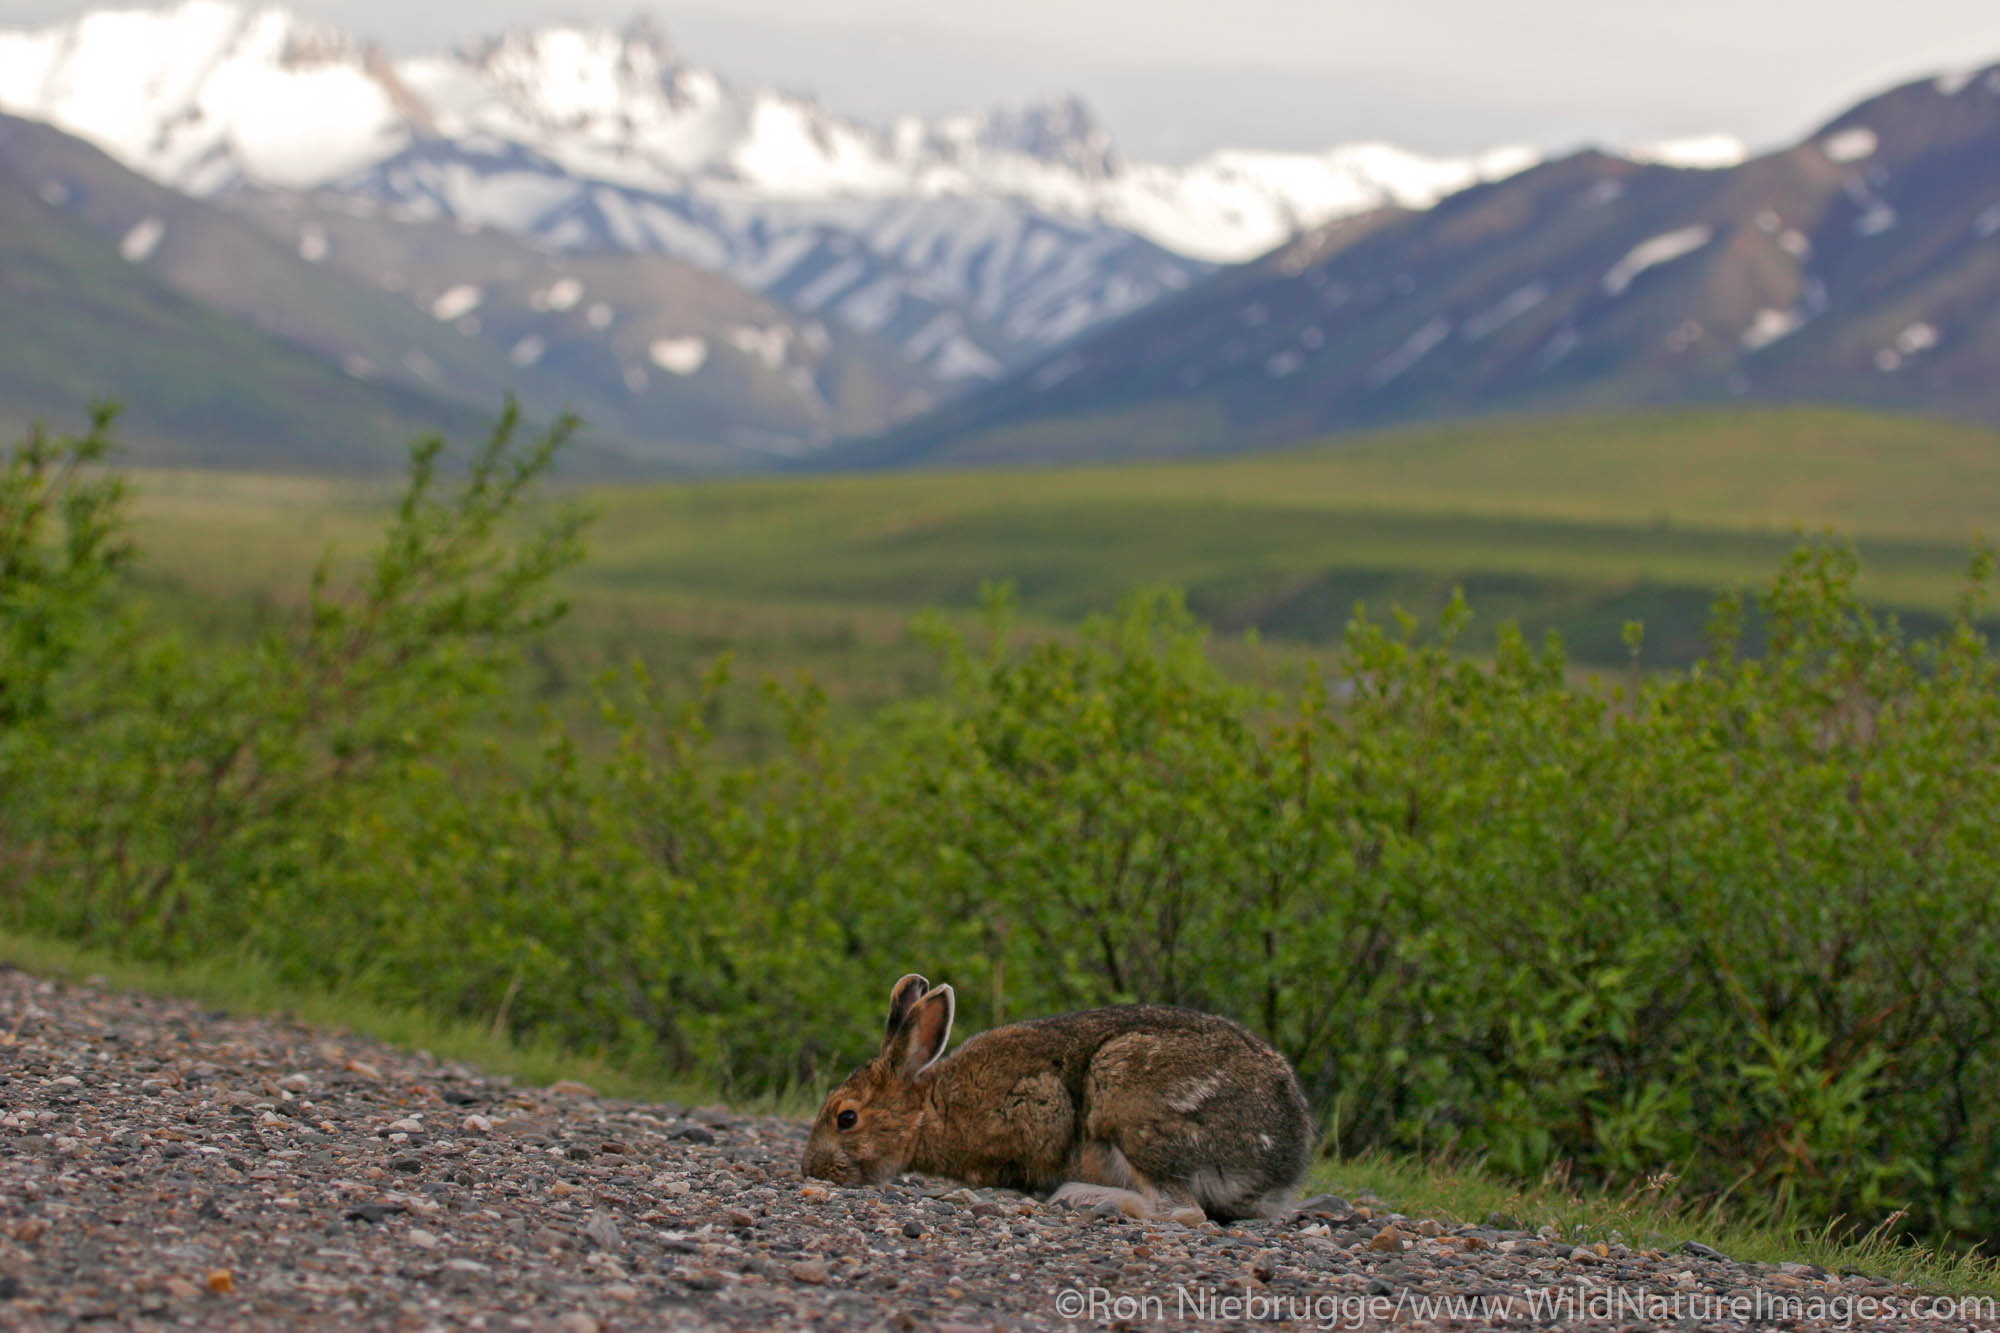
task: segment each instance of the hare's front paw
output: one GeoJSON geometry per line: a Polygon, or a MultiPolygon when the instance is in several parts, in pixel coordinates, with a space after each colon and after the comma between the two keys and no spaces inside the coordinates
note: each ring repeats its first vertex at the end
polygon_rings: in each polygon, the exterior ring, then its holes
{"type": "Polygon", "coordinates": [[[1061,1186],[1049,1197],[1051,1205],[1087,1210],[1107,1207],[1134,1219],[1168,1219],[1191,1227],[1206,1221],[1206,1215],[1200,1208],[1184,1204],[1172,1205],[1168,1202],[1136,1190],[1083,1182],[1072,1181],[1061,1186]]]}

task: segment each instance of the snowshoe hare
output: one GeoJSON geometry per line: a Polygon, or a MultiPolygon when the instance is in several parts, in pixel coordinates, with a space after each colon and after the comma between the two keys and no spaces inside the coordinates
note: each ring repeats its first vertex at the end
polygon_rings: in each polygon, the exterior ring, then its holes
{"type": "Polygon", "coordinates": [[[907,1170],[1040,1193],[1080,1207],[1109,1202],[1130,1215],[1227,1220],[1275,1213],[1305,1174],[1314,1138],[1302,1092],[1285,1058],[1241,1026],[1220,1017],[1182,1008],[1138,1005],[1069,1013],[985,1031],[943,1059],[954,1015],[954,992],[911,973],[895,984],[880,1052],[829,1094],[811,1129],[801,1166],[806,1175],[846,1185],[882,1183],[907,1170]]]}

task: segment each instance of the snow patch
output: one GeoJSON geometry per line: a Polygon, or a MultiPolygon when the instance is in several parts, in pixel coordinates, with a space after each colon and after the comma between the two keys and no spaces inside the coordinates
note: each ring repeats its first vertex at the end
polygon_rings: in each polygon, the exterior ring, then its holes
{"type": "Polygon", "coordinates": [[[849,258],[836,263],[815,277],[793,297],[792,304],[805,311],[816,311],[850,288],[867,273],[867,266],[862,260],[849,258]]]}
{"type": "Polygon", "coordinates": [[[1856,234],[1866,237],[1878,235],[1890,230],[1897,224],[1898,216],[1894,208],[1884,200],[1872,200],[1855,223],[1856,234]]]}
{"type": "Polygon", "coordinates": [[[324,228],[316,224],[307,224],[300,232],[298,250],[300,258],[306,262],[316,264],[326,260],[331,248],[329,238],[324,228]]]}
{"type": "Polygon", "coordinates": [[[1938,330],[1928,322],[1918,321],[1907,325],[1895,338],[1895,348],[1907,358],[1936,347],[1940,340],[1938,330]]]}
{"type": "Polygon", "coordinates": [[[1605,274],[1601,282],[1602,290],[1609,296],[1616,297],[1622,295],[1639,275],[1651,268],[1679,259],[1704,247],[1713,239],[1713,228],[1705,224],[1698,224],[1654,237],[1634,247],[1605,274]]]}
{"type": "Polygon", "coordinates": [[[1777,236],[1777,243],[1782,250],[1796,259],[1803,261],[1811,257],[1813,249],[1810,239],[1797,229],[1786,229],[1777,236]]]}
{"type": "Polygon", "coordinates": [[[1729,133],[1710,133],[1661,141],[1633,148],[1624,154],[1630,160],[1685,169],[1714,170],[1734,167],[1747,159],[1747,149],[1740,139],[1729,133]]]}
{"type": "Polygon", "coordinates": [[[1594,182],[1583,194],[1580,200],[1581,206],[1588,208],[1602,207],[1619,199],[1625,192],[1624,182],[1614,178],[1605,178],[1594,182]]]}
{"type": "Polygon", "coordinates": [[[574,308],[583,298],[585,291],[584,284],[576,277],[562,277],[545,289],[532,293],[530,297],[531,309],[561,312],[574,308]]]}
{"type": "Polygon", "coordinates": [[[546,345],[544,338],[534,335],[528,335],[516,342],[509,353],[509,361],[517,367],[525,368],[535,364],[545,355],[546,345]]]}
{"type": "Polygon", "coordinates": [[[1863,160],[1875,153],[1878,147],[1878,138],[1873,130],[1864,126],[1855,126],[1830,135],[1819,142],[1819,148],[1825,159],[1838,164],[1847,164],[1863,160]]]}
{"type": "Polygon", "coordinates": [[[1758,351],[1792,334],[1806,322],[1803,314],[1797,311],[1764,308],[1759,310],[1741,336],[1741,343],[1749,351],[1758,351]]]}
{"type": "Polygon", "coordinates": [[[998,379],[1004,368],[997,360],[960,333],[952,337],[930,363],[932,372],[949,383],[968,379],[998,379]]]}
{"type": "Polygon", "coordinates": [[[615,315],[611,306],[607,303],[599,301],[592,304],[585,312],[585,322],[592,330],[603,331],[609,329],[614,321],[615,315]]]}
{"type": "Polygon", "coordinates": [[[1053,388],[1084,369],[1086,363],[1082,357],[1072,354],[1058,359],[1036,370],[1031,378],[1031,386],[1038,391],[1045,391],[1053,388]]]}
{"type": "Polygon", "coordinates": [[[149,216],[132,227],[120,241],[119,252],[124,259],[133,263],[142,263],[153,255],[165,234],[165,224],[160,218],[149,216]]]}
{"type": "Polygon", "coordinates": [[[1432,319],[1410,336],[1396,351],[1373,367],[1369,374],[1369,382],[1378,388],[1385,385],[1402,375],[1448,337],[1453,327],[1451,319],[1440,316],[1432,319]]]}
{"type": "Polygon", "coordinates": [[[480,305],[483,299],[482,288],[472,284],[459,284],[448,289],[432,301],[430,312],[434,318],[442,322],[451,322],[467,316],[480,305]]]}
{"type": "Polygon", "coordinates": [[[1498,302],[1465,321],[1461,333],[1469,341],[1479,341],[1541,304],[1550,294],[1547,285],[1537,280],[1516,289],[1498,302]]]}
{"type": "Polygon", "coordinates": [[[706,340],[697,336],[657,339],[648,346],[648,357],[654,365],[673,374],[688,376],[698,371],[707,359],[709,348],[706,340]]]}
{"type": "Polygon", "coordinates": [[[1946,97],[1957,96],[1973,83],[1979,72],[1976,68],[1962,68],[1942,72],[1933,78],[1933,89],[1940,95],[1946,97]]]}
{"type": "Polygon", "coordinates": [[[762,362],[768,369],[777,370],[785,363],[792,331],[781,323],[762,330],[752,326],[740,326],[730,330],[727,336],[728,341],[741,352],[762,362]]]}

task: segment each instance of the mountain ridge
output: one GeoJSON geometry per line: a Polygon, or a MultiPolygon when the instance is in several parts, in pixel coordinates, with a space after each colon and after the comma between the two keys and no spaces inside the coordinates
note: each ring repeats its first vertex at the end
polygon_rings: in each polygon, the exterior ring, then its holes
{"type": "Polygon", "coordinates": [[[157,10],[98,10],[57,28],[0,32],[0,111],[46,121],[92,142],[142,174],[199,198],[295,192],[371,201],[395,216],[501,229],[534,246],[662,253],[899,347],[942,393],[996,379],[1082,331],[1128,314],[1227,263],[1252,258],[1304,225],[1390,200],[1420,206],[1470,182],[1520,169],[1533,155],[1517,148],[1462,158],[1431,158],[1382,144],[1344,145],[1319,154],[1221,153],[1185,167],[1127,163],[1079,99],[871,128],[805,98],[736,86],[684,58],[654,26],[524,28],[463,44],[457,52],[401,57],[277,7],[250,8],[224,0],[185,0],[157,10]]]}
{"type": "Polygon", "coordinates": [[[1064,460],[1266,446],[1336,430],[1446,417],[1737,401],[1844,402],[1992,422],[2000,414],[2000,137],[2000,64],[1957,79],[1920,79],[1858,101],[1800,142],[1723,170],[1692,171],[1583,151],[1458,193],[1424,211],[1382,211],[1336,221],[1062,349],[1006,381],[881,436],[836,448],[827,465],[1064,460]]]}

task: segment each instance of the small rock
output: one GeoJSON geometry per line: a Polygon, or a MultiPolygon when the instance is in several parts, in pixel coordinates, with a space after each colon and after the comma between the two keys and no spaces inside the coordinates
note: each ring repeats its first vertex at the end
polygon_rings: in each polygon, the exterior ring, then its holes
{"type": "Polygon", "coordinates": [[[627,1304],[636,1303],[640,1298],[641,1294],[637,1288],[627,1283],[613,1283],[603,1288],[603,1294],[606,1298],[627,1304]]]}
{"type": "Polygon", "coordinates": [[[1596,1265],[1603,1262],[1603,1257],[1591,1249],[1584,1247],[1574,1247],[1570,1252],[1568,1257],[1574,1262],[1596,1265]]]}
{"type": "Polygon", "coordinates": [[[715,1135],[707,1128],[697,1125],[686,1125],[675,1131],[671,1138],[700,1145],[711,1145],[716,1142],[715,1135]]]}
{"type": "Polygon", "coordinates": [[[1678,1247],[1678,1252],[1685,1253],[1700,1258],[1728,1262],[1727,1256],[1720,1251],[1699,1242],[1688,1240],[1678,1247]]]}
{"type": "Polygon", "coordinates": [[[584,1228],[585,1233],[599,1248],[607,1251],[619,1248],[624,1242],[615,1220],[609,1212],[595,1209],[591,1214],[584,1228]]]}
{"type": "Polygon", "coordinates": [[[185,1302],[197,1300],[201,1297],[203,1289],[195,1283],[185,1278],[176,1276],[168,1278],[162,1285],[167,1294],[175,1300],[185,1302]]]}
{"type": "Polygon", "coordinates": [[[483,1274],[490,1271],[489,1266],[476,1260],[461,1258],[454,1258],[445,1261],[442,1266],[447,1270],[470,1274],[483,1274]]]}
{"type": "Polygon", "coordinates": [[[311,1087],[311,1079],[303,1073],[292,1073],[279,1080],[279,1086],[281,1090],[299,1094],[309,1091],[311,1087]]]}
{"type": "Polygon", "coordinates": [[[348,1220],[357,1220],[372,1223],[381,1223],[385,1217],[407,1211],[405,1205],[398,1203],[361,1203],[350,1207],[343,1216],[348,1220]]]}
{"type": "Polygon", "coordinates": [[[913,1219],[904,1223],[902,1227],[902,1233],[906,1238],[913,1239],[921,1238],[925,1233],[925,1229],[920,1222],[913,1219]]]}
{"type": "Polygon", "coordinates": [[[1392,1224],[1381,1229],[1369,1242],[1367,1247],[1369,1251],[1379,1253],[1398,1253],[1407,1246],[1409,1240],[1392,1224]]]}
{"type": "Polygon", "coordinates": [[[409,1117],[405,1117],[389,1123],[386,1130],[391,1133],[419,1134],[424,1132],[424,1127],[420,1121],[409,1117]]]}
{"type": "Polygon", "coordinates": [[[793,1280],[807,1285],[824,1285],[829,1279],[829,1272],[823,1263],[812,1261],[792,1264],[788,1271],[793,1280]]]}
{"type": "Polygon", "coordinates": [[[406,1234],[406,1240],[411,1244],[425,1250],[435,1250],[439,1244],[439,1240],[437,1236],[428,1230],[420,1228],[413,1228],[406,1234]]]}
{"type": "Polygon", "coordinates": [[[406,1156],[393,1159],[389,1164],[392,1170],[407,1173],[418,1173],[424,1168],[421,1159],[406,1156]]]}
{"type": "Polygon", "coordinates": [[[482,1134],[490,1133],[493,1127],[492,1121],[486,1116],[479,1114],[471,1114],[464,1117],[460,1125],[465,1131],[482,1134]]]}
{"type": "Polygon", "coordinates": [[[591,1086],[580,1081],[566,1079],[553,1082],[547,1090],[551,1096],[566,1097],[594,1098],[598,1095],[591,1086]]]}
{"type": "Polygon", "coordinates": [[[563,1333],[599,1333],[600,1326],[597,1320],[588,1314],[576,1310],[559,1316],[555,1321],[556,1328],[563,1333]]]}
{"type": "Polygon", "coordinates": [[[371,1081],[378,1082],[382,1081],[382,1074],[373,1064],[357,1059],[351,1059],[345,1063],[345,1069],[349,1072],[371,1081]]]}
{"type": "Polygon", "coordinates": [[[218,1295],[228,1294],[234,1290],[233,1276],[229,1269],[217,1268],[209,1271],[206,1276],[205,1283],[209,1291],[218,1295]]]}
{"type": "Polygon", "coordinates": [[[1444,1229],[1438,1221],[1426,1219],[1418,1222],[1415,1229],[1418,1236],[1429,1239],[1437,1238],[1443,1234],[1444,1229]]]}
{"type": "Polygon", "coordinates": [[[732,1227],[745,1228],[755,1226],[757,1219],[753,1214],[741,1208],[732,1207],[724,1210],[725,1221],[732,1227]]]}

